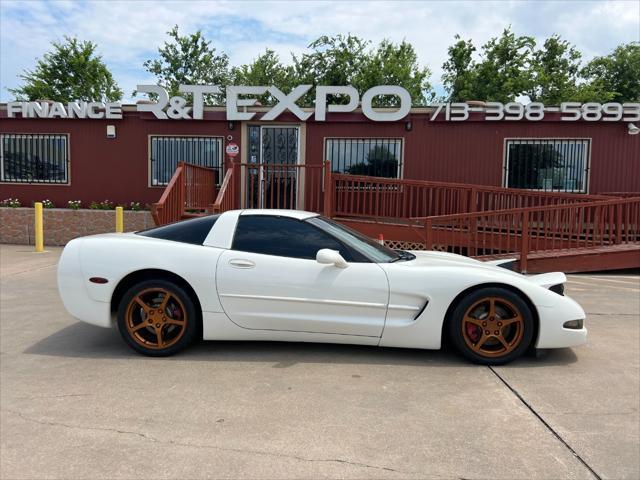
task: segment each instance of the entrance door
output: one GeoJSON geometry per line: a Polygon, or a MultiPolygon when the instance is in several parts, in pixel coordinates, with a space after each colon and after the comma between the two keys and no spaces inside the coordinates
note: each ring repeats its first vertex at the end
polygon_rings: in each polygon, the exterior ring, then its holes
{"type": "Polygon", "coordinates": [[[247,208],[272,208],[295,209],[297,205],[298,191],[298,166],[300,162],[299,139],[299,127],[282,125],[251,125],[248,127],[249,139],[248,146],[249,150],[248,154],[249,164],[246,174],[247,187],[245,204],[247,208]]]}

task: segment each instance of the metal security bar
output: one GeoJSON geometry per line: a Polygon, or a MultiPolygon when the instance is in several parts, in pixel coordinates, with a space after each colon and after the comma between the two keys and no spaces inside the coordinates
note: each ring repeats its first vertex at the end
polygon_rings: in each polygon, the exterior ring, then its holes
{"type": "Polygon", "coordinates": [[[384,138],[328,138],[325,142],[325,158],[331,161],[331,172],[389,178],[400,178],[402,170],[402,139],[384,138]]]}
{"type": "Polygon", "coordinates": [[[511,188],[517,188],[548,191],[587,193],[588,164],[590,140],[586,139],[515,139],[507,140],[505,152],[505,186],[511,188]]]}
{"type": "Polygon", "coordinates": [[[152,136],[150,140],[151,185],[156,186],[167,185],[178,165],[179,161],[214,169],[216,173],[216,185],[219,185],[222,177],[222,137],[186,137],[164,136],[152,136]]]}
{"type": "Polygon", "coordinates": [[[44,183],[67,184],[69,179],[68,135],[34,134],[0,134],[0,181],[16,183],[44,183]]]}

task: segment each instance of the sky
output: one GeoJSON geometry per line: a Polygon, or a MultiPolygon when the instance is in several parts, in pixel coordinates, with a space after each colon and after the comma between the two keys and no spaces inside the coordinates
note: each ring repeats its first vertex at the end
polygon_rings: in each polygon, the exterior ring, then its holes
{"type": "Polygon", "coordinates": [[[502,1],[348,1],[332,2],[310,1],[219,1],[207,0],[185,1],[80,1],[0,0],[0,102],[12,101],[13,97],[8,89],[20,85],[19,73],[34,67],[36,60],[49,50],[52,41],[61,41],[65,35],[97,43],[99,52],[125,94],[124,102],[136,101],[131,95],[137,84],[154,83],[154,78],[143,69],[143,61],[156,57],[158,48],[167,38],[166,32],[177,23],[183,35],[200,29],[216,48],[229,54],[231,65],[249,63],[268,47],[276,51],[283,62],[289,63],[292,53],[299,55],[306,50],[307,45],[319,36],[351,33],[377,43],[384,38],[397,42],[405,40],[413,44],[421,64],[429,67],[433,73],[430,80],[439,94],[443,92],[440,79],[447,50],[457,33],[479,46],[511,24],[515,34],[533,36],[539,44],[556,32],[582,51],[584,60],[607,54],[620,44],[640,40],[640,0],[502,1]]]}

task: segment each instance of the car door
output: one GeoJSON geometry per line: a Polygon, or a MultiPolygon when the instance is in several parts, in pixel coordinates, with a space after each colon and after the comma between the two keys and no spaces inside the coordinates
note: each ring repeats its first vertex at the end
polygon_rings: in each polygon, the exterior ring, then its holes
{"type": "Polygon", "coordinates": [[[304,221],[293,218],[263,215],[240,215],[237,225],[232,248],[221,255],[217,265],[216,284],[222,306],[231,320],[239,326],[250,329],[309,332],[379,337],[382,333],[388,302],[388,281],[383,269],[375,263],[356,261],[343,244],[326,233],[304,221]],[[316,262],[315,255],[322,248],[337,249],[350,264],[343,268],[316,262]]]}

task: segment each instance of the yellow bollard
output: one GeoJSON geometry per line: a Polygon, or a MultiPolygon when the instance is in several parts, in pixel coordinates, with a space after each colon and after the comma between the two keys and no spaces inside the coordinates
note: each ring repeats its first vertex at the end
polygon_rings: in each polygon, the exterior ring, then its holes
{"type": "Polygon", "coordinates": [[[116,233],[123,233],[124,231],[123,207],[119,206],[115,208],[116,212],[116,233]]]}
{"type": "Polygon", "coordinates": [[[43,222],[43,204],[40,202],[35,202],[34,207],[35,205],[35,252],[43,252],[44,250],[43,222]]]}

